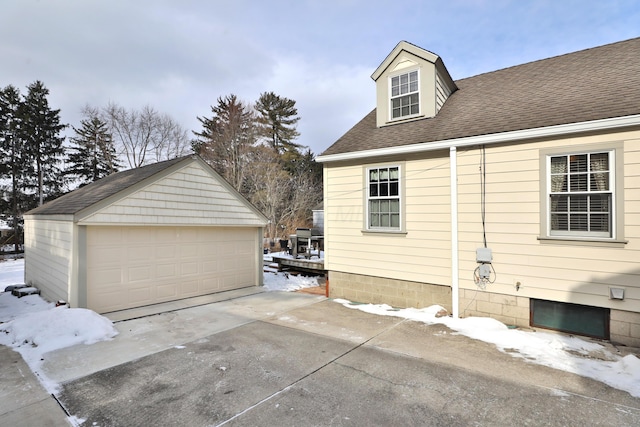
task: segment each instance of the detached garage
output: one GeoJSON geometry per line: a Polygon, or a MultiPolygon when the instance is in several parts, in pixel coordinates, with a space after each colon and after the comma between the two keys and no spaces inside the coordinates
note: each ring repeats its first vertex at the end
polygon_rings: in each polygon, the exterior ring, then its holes
{"type": "Polygon", "coordinates": [[[51,301],[66,300],[74,307],[83,307],[104,313],[262,284],[262,235],[267,219],[198,156],[188,156],[114,174],[72,192],[25,214],[25,282],[41,290],[42,296],[51,301]]]}

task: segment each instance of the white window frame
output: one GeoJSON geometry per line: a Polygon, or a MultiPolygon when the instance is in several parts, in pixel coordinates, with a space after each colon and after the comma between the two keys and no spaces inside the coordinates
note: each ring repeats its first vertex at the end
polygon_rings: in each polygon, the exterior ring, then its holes
{"type": "MultiPolygon", "coordinates": [[[[420,116],[421,106],[421,96],[420,92],[421,83],[420,70],[416,68],[407,70],[400,73],[395,73],[388,77],[388,91],[389,99],[388,103],[389,111],[389,120],[392,121],[402,120],[415,117],[420,116]],[[418,99],[417,104],[418,110],[415,114],[410,112],[408,115],[401,115],[397,117],[393,117],[393,103],[394,99],[400,99],[405,97],[409,97],[417,93],[418,99]],[[397,78],[400,79],[402,75],[407,75],[407,83],[409,87],[407,92],[403,93],[402,94],[401,89],[397,95],[393,95],[393,79],[397,78]],[[417,78],[416,85],[416,90],[412,91],[410,89],[411,84],[410,81],[410,75],[415,73],[417,78]]],[[[409,110],[413,104],[409,103],[409,110]]]]}
{"type": "MultiPolygon", "coordinates": [[[[367,231],[383,231],[397,232],[402,231],[404,226],[403,221],[403,177],[401,165],[397,164],[391,164],[387,165],[378,165],[365,168],[365,210],[366,214],[365,225],[367,231]],[[379,195],[371,196],[371,189],[370,172],[376,170],[386,170],[397,169],[398,178],[397,179],[397,195],[391,195],[383,196],[379,195]],[[371,201],[382,201],[387,200],[391,201],[397,199],[398,209],[397,215],[398,217],[398,226],[392,226],[372,225],[370,208],[371,206],[371,201]]],[[[391,224],[391,217],[389,222],[391,224]]]]}
{"type": "MultiPolygon", "coordinates": [[[[546,237],[552,238],[602,240],[615,240],[618,235],[619,217],[617,209],[619,204],[617,190],[617,184],[620,178],[618,174],[623,173],[617,168],[616,150],[612,148],[596,148],[585,150],[571,150],[554,152],[545,154],[545,204],[546,237]],[[586,195],[590,205],[590,195],[605,194],[610,194],[609,209],[609,231],[571,230],[568,218],[568,230],[552,230],[552,212],[553,204],[551,200],[552,195],[566,195],[570,201],[571,195],[586,195]],[[594,184],[591,176],[599,173],[592,171],[589,161],[591,154],[607,153],[608,157],[608,170],[604,173],[608,173],[608,189],[600,190],[592,188],[594,184]],[[587,164],[588,168],[586,172],[571,172],[569,166],[570,156],[580,156],[587,155],[587,164]],[[587,191],[571,191],[571,176],[582,176],[586,175],[588,187],[587,191]],[[567,174],[566,191],[552,191],[552,175],[561,176],[567,174]],[[567,171],[553,174],[552,165],[552,158],[562,158],[567,157],[567,171]]],[[[589,224],[593,214],[588,205],[586,211],[574,212],[574,215],[587,215],[589,224]]],[[[571,206],[567,206],[567,214],[571,217],[571,206]]]]}

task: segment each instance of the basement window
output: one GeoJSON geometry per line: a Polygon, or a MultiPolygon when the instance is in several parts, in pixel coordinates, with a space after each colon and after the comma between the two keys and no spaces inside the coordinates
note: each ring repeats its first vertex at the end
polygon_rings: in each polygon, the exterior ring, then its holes
{"type": "Polygon", "coordinates": [[[530,299],[530,326],[545,328],[570,333],[603,339],[609,339],[609,329],[610,309],[604,308],[536,299],[530,299]]]}

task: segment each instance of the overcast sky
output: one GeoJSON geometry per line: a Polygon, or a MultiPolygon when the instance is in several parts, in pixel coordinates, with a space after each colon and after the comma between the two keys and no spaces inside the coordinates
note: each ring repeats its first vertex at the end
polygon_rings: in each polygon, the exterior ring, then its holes
{"type": "Polygon", "coordinates": [[[375,86],[370,76],[399,41],[406,40],[440,56],[455,80],[506,67],[640,36],[640,3],[636,0],[510,0],[326,0],[322,1],[218,0],[2,0],[0,11],[0,88],[13,83],[25,94],[27,85],[40,79],[50,91],[50,105],[61,110],[62,122],[79,127],[83,105],[105,106],[110,100],[129,109],[148,105],[171,116],[189,130],[201,130],[196,116],[211,116],[210,108],[221,95],[236,94],[242,101],[253,102],[266,90],[295,100],[300,116],[298,141],[319,155],[375,106],[375,86]]]}

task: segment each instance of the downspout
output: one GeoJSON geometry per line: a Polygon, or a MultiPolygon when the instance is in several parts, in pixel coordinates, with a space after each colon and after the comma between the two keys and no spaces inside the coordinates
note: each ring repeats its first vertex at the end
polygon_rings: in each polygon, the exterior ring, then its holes
{"type": "Polygon", "coordinates": [[[451,225],[451,261],[452,311],[453,318],[459,318],[459,270],[458,247],[458,207],[457,184],[457,154],[456,147],[450,147],[450,175],[451,225]]]}

